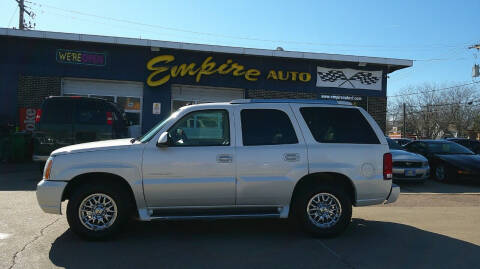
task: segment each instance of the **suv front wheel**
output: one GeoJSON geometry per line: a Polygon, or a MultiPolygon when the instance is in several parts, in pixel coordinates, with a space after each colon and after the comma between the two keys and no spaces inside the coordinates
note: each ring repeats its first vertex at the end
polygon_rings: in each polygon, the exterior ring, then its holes
{"type": "Polygon", "coordinates": [[[73,232],[84,239],[91,240],[99,240],[106,239],[115,235],[120,231],[122,227],[128,220],[130,216],[129,204],[126,202],[129,201],[126,191],[116,186],[108,184],[97,183],[80,186],[71,196],[67,206],[67,220],[73,232]]]}
{"type": "Polygon", "coordinates": [[[295,208],[295,214],[303,227],[307,232],[317,237],[333,237],[343,232],[351,222],[352,208],[351,202],[344,189],[339,186],[323,185],[315,185],[306,190],[297,198],[294,206],[295,208]]]}

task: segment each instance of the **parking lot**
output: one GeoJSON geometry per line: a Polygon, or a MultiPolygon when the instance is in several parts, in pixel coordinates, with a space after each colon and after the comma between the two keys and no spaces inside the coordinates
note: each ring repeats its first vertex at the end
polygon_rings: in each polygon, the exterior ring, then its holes
{"type": "Polygon", "coordinates": [[[0,171],[0,268],[139,268],[144,267],[169,268],[411,268],[478,268],[480,263],[480,183],[469,182],[447,185],[429,181],[422,185],[401,183],[402,193],[397,203],[381,206],[354,208],[353,221],[345,233],[341,237],[330,239],[313,239],[300,232],[294,224],[284,220],[237,220],[219,221],[157,222],[148,223],[130,222],[127,231],[114,241],[100,242],[89,242],[81,241],[69,231],[65,216],[44,214],[37,205],[34,188],[39,179],[39,171],[30,165],[3,166],[0,171]]]}

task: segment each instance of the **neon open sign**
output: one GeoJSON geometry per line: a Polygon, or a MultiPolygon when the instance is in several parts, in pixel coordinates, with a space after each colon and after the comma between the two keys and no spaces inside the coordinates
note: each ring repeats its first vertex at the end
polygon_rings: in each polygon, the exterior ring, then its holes
{"type": "Polygon", "coordinates": [[[56,58],[57,62],[61,63],[76,64],[87,65],[104,66],[106,63],[106,56],[104,53],[77,51],[61,49],[57,49],[56,58]]]}

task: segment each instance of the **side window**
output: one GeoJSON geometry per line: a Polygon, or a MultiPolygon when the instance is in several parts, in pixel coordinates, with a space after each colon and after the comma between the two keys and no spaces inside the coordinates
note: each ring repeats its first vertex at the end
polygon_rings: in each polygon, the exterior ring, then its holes
{"type": "Polygon", "coordinates": [[[407,149],[407,151],[413,152],[417,152],[418,150],[418,146],[417,144],[419,143],[415,142],[412,142],[406,145],[405,144],[405,148],[407,149]]]}
{"type": "Polygon", "coordinates": [[[424,143],[418,142],[413,142],[409,144],[408,145],[407,150],[411,152],[418,153],[422,154],[427,152],[427,147],[424,143]]]}
{"type": "Polygon", "coordinates": [[[89,100],[80,100],[76,102],[75,119],[75,123],[79,124],[98,125],[107,124],[107,112],[106,108],[103,103],[97,101],[89,100]]]}
{"type": "Polygon", "coordinates": [[[230,145],[230,128],[228,114],[227,110],[203,110],[193,112],[186,115],[174,124],[169,131],[169,137],[172,146],[226,146],[230,145]]]}
{"type": "Polygon", "coordinates": [[[366,119],[364,117],[359,110],[347,108],[321,107],[302,107],[300,111],[312,134],[316,141],[323,143],[341,143],[364,144],[378,144],[380,143],[377,136],[366,119]]]}
{"type": "Polygon", "coordinates": [[[72,102],[69,100],[63,100],[65,99],[58,100],[52,99],[48,100],[43,108],[44,109],[43,114],[41,118],[41,123],[50,124],[72,124],[72,113],[73,111],[72,106],[72,102]]]}
{"type": "Polygon", "coordinates": [[[267,145],[292,144],[298,143],[298,140],[292,124],[287,114],[283,111],[272,109],[243,109],[241,113],[242,137],[244,146],[267,145]]]}

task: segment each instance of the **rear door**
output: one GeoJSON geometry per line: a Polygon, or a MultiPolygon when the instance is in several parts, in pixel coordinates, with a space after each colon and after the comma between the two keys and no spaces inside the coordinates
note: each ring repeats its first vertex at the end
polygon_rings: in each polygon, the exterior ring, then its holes
{"type": "Polygon", "coordinates": [[[108,111],[106,104],[100,100],[83,98],[75,99],[75,105],[73,131],[75,144],[95,141],[113,139],[113,131],[112,127],[113,123],[113,117],[112,112],[107,113],[108,111]]]}
{"type": "Polygon", "coordinates": [[[237,135],[236,155],[237,159],[237,171],[236,204],[240,206],[244,205],[275,206],[289,204],[290,194],[297,180],[308,173],[306,146],[298,124],[288,104],[251,104],[237,107],[235,111],[235,120],[237,135]]]}
{"type": "Polygon", "coordinates": [[[45,100],[44,104],[42,106],[42,114],[39,122],[36,127],[34,134],[34,147],[35,155],[44,156],[48,156],[54,150],[74,143],[73,136],[72,116],[73,112],[73,101],[69,98],[50,98],[45,100]]]}
{"type": "Polygon", "coordinates": [[[305,104],[292,104],[307,142],[308,147],[309,173],[324,172],[333,172],[347,176],[356,183],[357,201],[376,203],[385,199],[391,189],[391,181],[383,179],[383,156],[389,149],[382,131],[369,114],[359,108],[348,106],[336,106],[305,104]]]}

